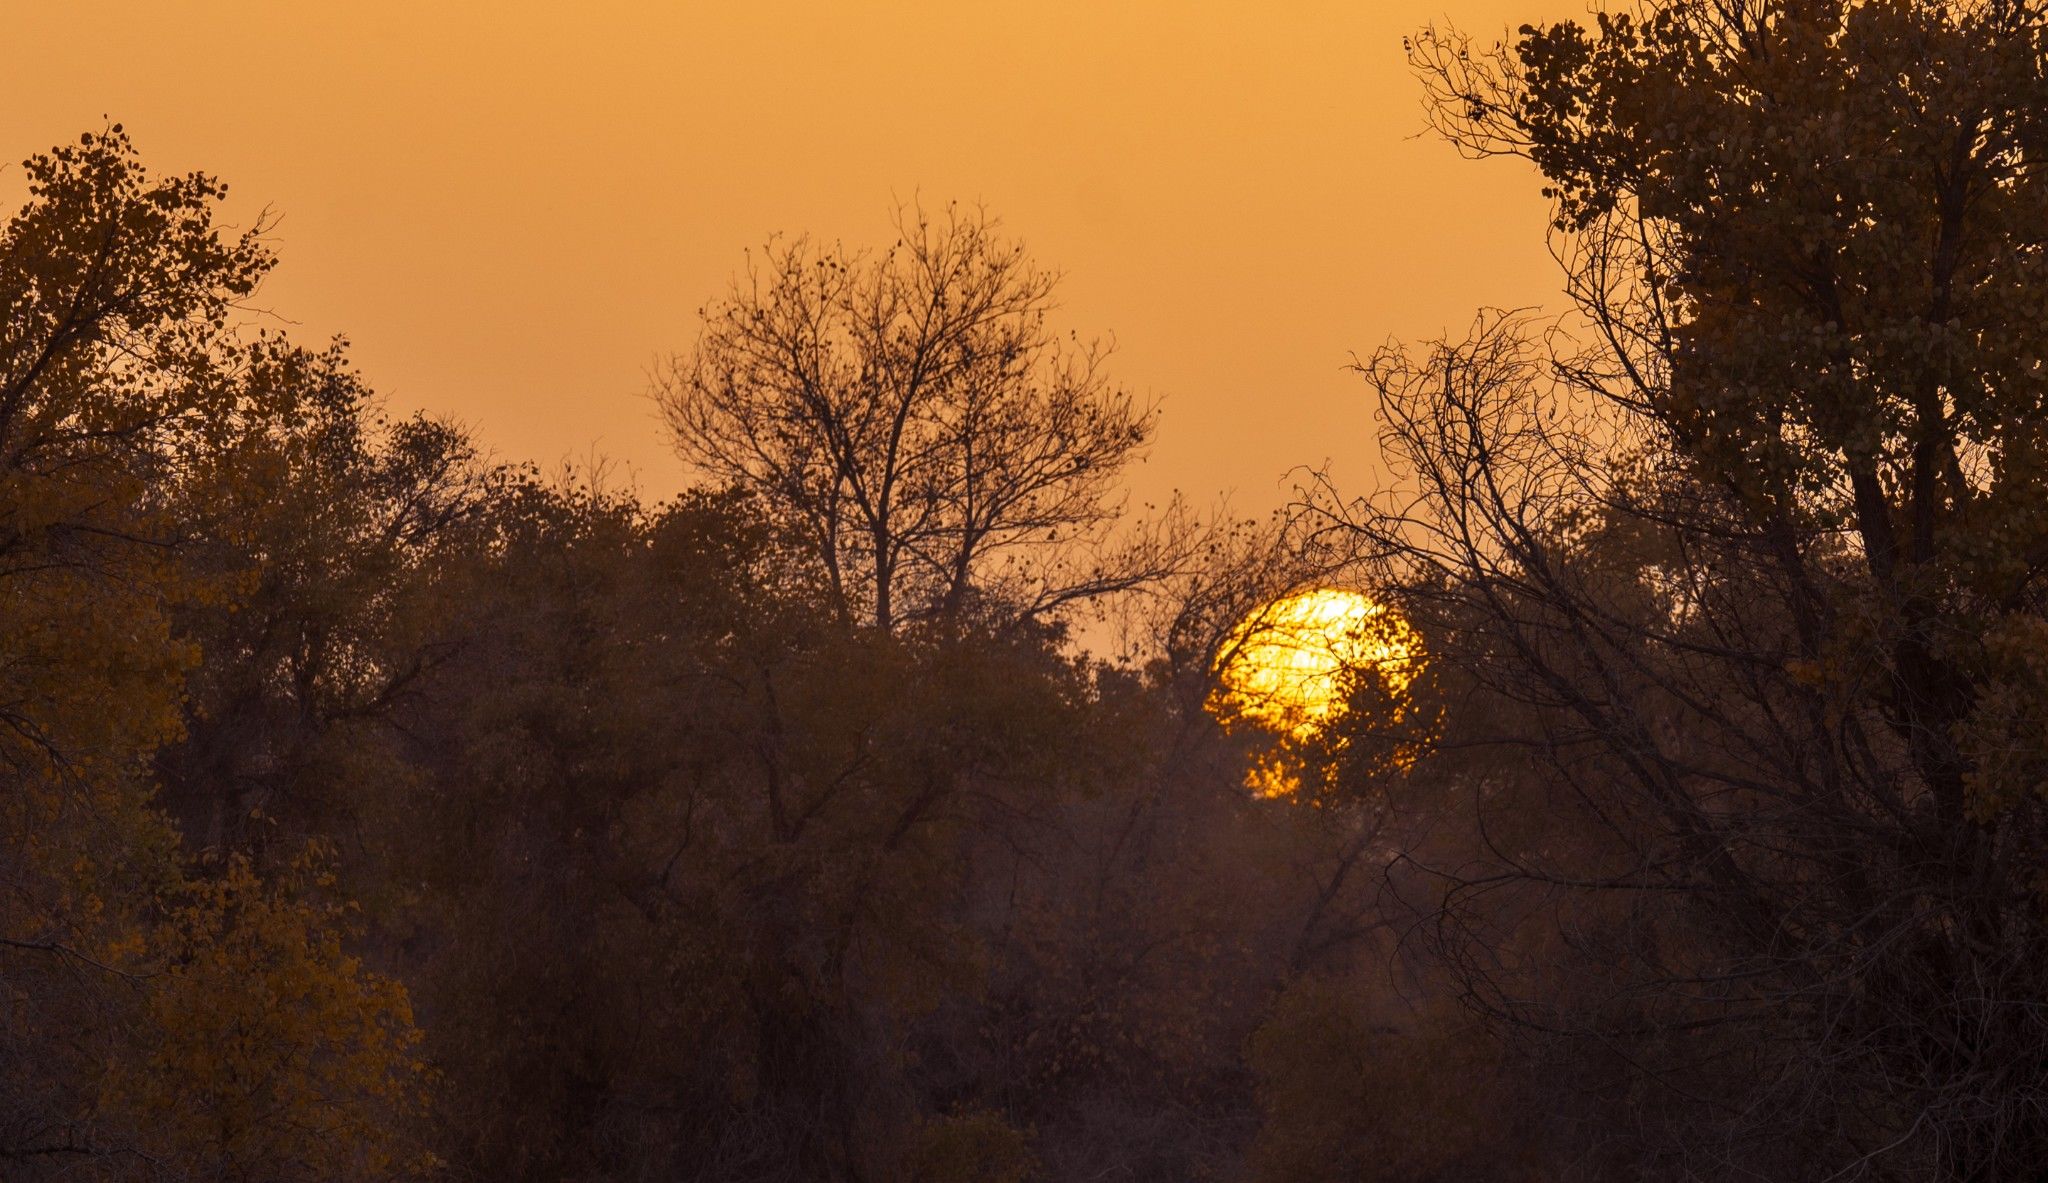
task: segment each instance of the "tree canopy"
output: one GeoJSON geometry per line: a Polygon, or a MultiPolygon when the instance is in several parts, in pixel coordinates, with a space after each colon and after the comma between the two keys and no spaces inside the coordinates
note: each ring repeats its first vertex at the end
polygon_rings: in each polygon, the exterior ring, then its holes
{"type": "Polygon", "coordinates": [[[2039,744],[2025,650],[2040,629],[2041,203],[2036,177],[2045,19],[2037,6],[2007,3],[1680,3],[1537,28],[1489,52],[1454,34],[1428,32],[1411,46],[1439,130],[1468,153],[1524,155],[1545,175],[1572,311],[1554,330],[1523,314],[1483,316],[1469,339],[1377,354],[1360,367],[1382,399],[1384,445],[1411,477],[1408,493],[1337,511],[1326,539],[1360,547],[1476,693],[1503,703],[1473,741],[1541,755],[1500,790],[1554,802],[1586,830],[1583,840],[1501,845],[1480,868],[1460,868],[1448,916],[1476,922],[1450,941],[1475,993],[1504,1021],[1620,1049],[1688,1099],[1657,1139],[1696,1176],[2002,1178],[2038,1158],[2045,1136],[2034,1064],[2045,1049],[2038,857],[2044,835],[2027,756],[2039,744]],[[1548,896],[1546,915],[1615,981],[1605,988],[1484,958],[1501,892],[1548,896]]]}
{"type": "Polygon", "coordinates": [[[0,1174],[13,1181],[774,1180],[1988,1181],[2031,1177],[2047,1152],[2048,502],[2044,502],[2048,206],[2034,176],[2048,103],[2048,10],[2020,0],[1654,0],[1485,42],[1431,29],[1409,43],[1433,128],[1470,156],[1523,156],[1542,174],[1566,302],[1556,313],[1483,311],[1467,334],[1360,358],[1391,479],[1362,499],[1325,481],[1289,519],[1256,523],[1128,514],[1121,480],[1154,436],[1156,409],[1108,376],[1106,347],[1054,329],[1056,280],[978,210],[907,211],[881,253],[779,237],[703,313],[696,343],[657,376],[657,397],[695,483],[660,502],[587,471],[495,462],[458,424],[389,410],[338,340],[313,348],[261,327],[248,305],[273,262],[266,226],[226,229],[218,180],[152,175],[119,125],[27,161],[28,195],[0,242],[0,1174]],[[1091,652],[1065,626],[1080,604],[1113,606],[1127,643],[1091,652]]]}

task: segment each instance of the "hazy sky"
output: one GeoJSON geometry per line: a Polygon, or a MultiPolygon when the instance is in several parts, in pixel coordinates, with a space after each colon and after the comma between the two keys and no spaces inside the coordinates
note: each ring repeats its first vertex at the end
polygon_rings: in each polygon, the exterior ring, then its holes
{"type": "Polygon", "coordinates": [[[1280,505],[1287,469],[1330,462],[1353,485],[1373,472],[1371,403],[1344,363],[1386,340],[1462,328],[1478,305],[1556,304],[1536,182],[1518,162],[1467,162],[1421,132],[1418,90],[1403,64],[1401,37],[1434,18],[1485,33],[1582,9],[1571,0],[1269,0],[1050,0],[952,3],[309,0],[300,3],[2,0],[12,45],[0,148],[10,161],[112,119],[124,122],[155,169],[212,171],[232,184],[237,219],[273,209],[283,263],[260,298],[308,341],[346,332],[359,365],[397,411],[422,407],[459,417],[502,457],[552,463],[602,452],[633,466],[646,493],[663,496],[686,480],[644,398],[649,365],[694,339],[696,307],[722,290],[746,248],[779,229],[879,245],[896,199],[981,201],[1045,263],[1065,270],[1063,326],[1118,339],[1117,377],[1165,401],[1160,437],[1135,486],[1143,496],[1230,491],[1248,512],[1280,505]]]}

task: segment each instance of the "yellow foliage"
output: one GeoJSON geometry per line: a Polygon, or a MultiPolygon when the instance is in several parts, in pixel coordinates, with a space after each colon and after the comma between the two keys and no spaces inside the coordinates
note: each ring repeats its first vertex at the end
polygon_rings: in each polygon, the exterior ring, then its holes
{"type": "Polygon", "coordinates": [[[421,1038],[404,987],[367,969],[342,947],[352,907],[317,900],[328,880],[317,851],[298,860],[281,880],[267,883],[241,858],[230,859],[217,878],[190,883],[149,940],[158,970],[146,981],[144,1056],[116,1068],[106,1083],[108,1111],[126,1121],[160,1160],[193,1164],[232,1178],[391,1179],[424,1173],[433,1163],[410,1146],[405,1131],[424,1109],[429,1071],[415,1054],[421,1038]]]}

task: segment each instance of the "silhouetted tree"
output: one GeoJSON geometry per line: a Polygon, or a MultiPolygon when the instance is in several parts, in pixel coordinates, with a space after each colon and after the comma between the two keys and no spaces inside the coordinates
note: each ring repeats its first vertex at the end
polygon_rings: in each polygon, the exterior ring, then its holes
{"type": "Polygon", "coordinates": [[[919,210],[898,211],[899,242],[878,256],[797,240],[771,242],[722,300],[705,309],[699,342],[662,372],[655,393],[682,454],[708,476],[754,493],[820,563],[838,613],[889,630],[902,623],[959,614],[980,598],[1010,616],[1037,616],[1079,599],[1125,588],[1157,574],[1156,538],[1117,555],[1104,549],[1105,533],[1122,512],[1118,476],[1147,444],[1157,416],[1104,373],[1107,346],[1055,333],[1048,322],[1057,275],[1036,267],[986,214],[950,207],[935,221],[919,210]]]}
{"type": "Polygon", "coordinates": [[[2048,380],[2039,359],[2048,194],[2039,179],[2048,15],[2031,3],[1672,1],[1538,29],[1489,54],[1453,35],[1425,35],[1414,48],[1440,130],[1469,153],[1525,155],[1546,175],[1575,315],[1560,338],[1517,316],[1486,316],[1469,340],[1377,355],[1361,366],[1382,403],[1384,444],[1408,486],[1352,510],[1329,537],[1364,546],[1472,695],[1461,741],[1504,753],[1481,777],[1488,808],[1547,799],[1569,825],[1525,840],[1492,833],[1487,858],[1459,868],[1446,915],[1469,987],[1497,1014],[1540,1030],[1577,1032],[1689,1101],[1644,1152],[1677,1177],[2011,1179],[2048,1154],[2048,952],[2042,928],[2041,650],[2048,486],[2041,480],[2048,380]],[[1542,965],[1508,955],[1499,921],[1519,907],[1560,924],[1542,965]]]}

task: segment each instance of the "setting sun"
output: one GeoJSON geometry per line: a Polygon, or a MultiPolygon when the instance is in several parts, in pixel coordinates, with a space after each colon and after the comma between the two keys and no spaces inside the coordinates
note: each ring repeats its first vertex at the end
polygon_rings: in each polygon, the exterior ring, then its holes
{"type": "Polygon", "coordinates": [[[1228,721],[1246,721],[1276,735],[1296,740],[1311,739],[1347,709],[1349,687],[1361,675],[1377,675],[1396,696],[1412,682],[1421,659],[1421,641],[1411,626],[1386,606],[1357,591],[1319,587],[1295,593],[1269,603],[1238,624],[1222,648],[1217,661],[1218,692],[1210,701],[1211,711],[1228,721]]]}

